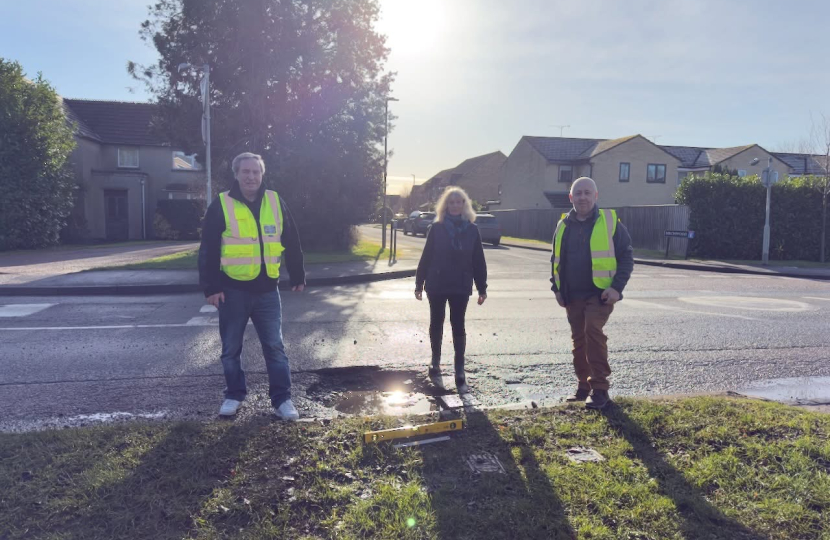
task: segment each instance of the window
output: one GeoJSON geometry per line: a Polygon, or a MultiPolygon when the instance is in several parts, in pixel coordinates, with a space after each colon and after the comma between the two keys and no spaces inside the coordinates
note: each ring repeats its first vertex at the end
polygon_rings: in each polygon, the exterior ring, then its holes
{"type": "Polygon", "coordinates": [[[139,148],[118,148],[118,168],[139,168],[139,148]]]}
{"type": "Polygon", "coordinates": [[[747,176],[747,171],[745,170],[738,170],[737,172],[739,177],[743,177],[747,176]]]}
{"type": "Polygon", "coordinates": [[[666,179],[666,164],[648,164],[647,169],[647,183],[665,183],[666,179]]]}
{"type": "Polygon", "coordinates": [[[201,170],[202,168],[196,159],[196,154],[187,155],[180,151],[172,151],[172,168],[175,170],[201,170]]]}
{"type": "Polygon", "coordinates": [[[630,176],[630,163],[622,162],[619,169],[619,182],[629,182],[630,176]]]}
{"type": "Polygon", "coordinates": [[[558,181],[564,183],[568,183],[572,181],[573,173],[572,166],[562,165],[559,168],[559,176],[558,181]]]}

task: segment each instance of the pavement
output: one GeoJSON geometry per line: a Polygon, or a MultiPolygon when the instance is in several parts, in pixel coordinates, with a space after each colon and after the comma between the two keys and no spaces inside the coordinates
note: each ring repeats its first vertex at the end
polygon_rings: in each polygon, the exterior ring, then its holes
{"type": "MultiPolygon", "coordinates": [[[[830,280],[830,268],[804,268],[792,266],[769,266],[733,264],[720,261],[700,260],[684,260],[635,257],[635,264],[660,267],[672,269],[738,274],[758,275],[801,278],[825,280],[830,280]]],[[[550,248],[533,241],[524,242],[518,239],[512,239],[506,242],[503,240],[500,245],[507,247],[512,247],[550,252],[550,248]]]]}
{"type": "MultiPolygon", "coordinates": [[[[140,295],[193,293],[201,291],[198,281],[198,272],[194,270],[89,270],[89,268],[139,261],[196,247],[197,244],[137,243],[133,245],[86,248],[75,250],[58,249],[27,253],[22,251],[0,257],[0,296],[140,295]]],[[[403,259],[391,265],[387,259],[306,265],[307,286],[324,286],[368,283],[385,280],[414,277],[417,259],[403,259]]],[[[731,264],[718,261],[684,260],[668,260],[648,258],[635,258],[636,264],[676,269],[735,274],[775,276],[825,280],[830,280],[830,268],[771,267],[731,264]]],[[[525,242],[514,239],[500,244],[504,247],[548,252],[547,247],[534,242],[525,242]]],[[[280,288],[289,288],[288,279],[282,279],[280,288]]]]}

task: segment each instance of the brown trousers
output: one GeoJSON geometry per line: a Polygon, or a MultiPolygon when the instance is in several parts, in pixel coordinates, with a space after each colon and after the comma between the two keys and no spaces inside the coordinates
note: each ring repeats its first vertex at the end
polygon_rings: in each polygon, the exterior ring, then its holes
{"type": "Polygon", "coordinates": [[[566,308],[568,321],[571,327],[573,344],[573,361],[579,388],[587,389],[608,390],[609,386],[608,377],[612,372],[608,362],[607,338],[602,329],[607,322],[613,310],[613,305],[602,303],[597,295],[583,300],[570,301],[566,308]]]}

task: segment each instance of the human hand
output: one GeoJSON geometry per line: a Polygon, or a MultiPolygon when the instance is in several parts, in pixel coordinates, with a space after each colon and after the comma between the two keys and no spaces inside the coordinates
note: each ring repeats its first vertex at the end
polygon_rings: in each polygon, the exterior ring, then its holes
{"type": "Polygon", "coordinates": [[[558,303],[560,307],[566,307],[564,301],[563,297],[561,293],[562,292],[556,292],[555,295],[557,302],[558,303]]]}
{"type": "Polygon", "coordinates": [[[223,291],[209,296],[206,299],[207,304],[211,305],[218,309],[220,302],[224,303],[225,299],[223,291]]]}
{"type": "Polygon", "coordinates": [[[602,301],[612,305],[619,301],[621,297],[620,293],[613,288],[609,287],[602,292],[601,297],[602,301]]]}
{"type": "Polygon", "coordinates": [[[487,299],[487,295],[485,294],[479,294],[477,303],[479,304],[477,305],[482,305],[485,301],[487,299]]]}
{"type": "Polygon", "coordinates": [[[420,290],[416,290],[415,293],[415,298],[420,301],[422,300],[422,291],[420,290]]]}
{"type": "Polygon", "coordinates": [[[297,292],[303,292],[304,290],[305,284],[298,284],[300,285],[293,286],[291,289],[292,291],[297,292]]]}

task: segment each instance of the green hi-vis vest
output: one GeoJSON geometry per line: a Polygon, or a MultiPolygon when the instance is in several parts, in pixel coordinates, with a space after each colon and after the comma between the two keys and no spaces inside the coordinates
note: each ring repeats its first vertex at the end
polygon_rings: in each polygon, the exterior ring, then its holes
{"type": "Polygon", "coordinates": [[[221,238],[221,252],[220,269],[231,278],[240,281],[251,281],[259,275],[264,261],[267,274],[270,278],[278,278],[281,256],[284,248],[281,242],[281,235],[283,228],[283,218],[277,193],[267,189],[263,195],[260,210],[260,230],[257,229],[257,221],[247,205],[229,196],[229,192],[223,192],[219,195],[224,215],[226,226],[221,238]],[[264,256],[261,251],[259,239],[260,234],[263,240],[264,256]]]}
{"type": "MultiPolygon", "coordinates": [[[[592,264],[593,282],[598,288],[603,289],[610,287],[617,268],[617,263],[613,238],[616,229],[617,215],[615,210],[599,210],[599,217],[596,221],[593,228],[590,243],[592,264]]],[[[566,226],[566,218],[568,214],[562,214],[562,218],[557,225],[554,235],[554,250],[553,275],[557,288],[561,288],[559,270],[561,259],[561,248],[562,240],[566,226]]]]}

